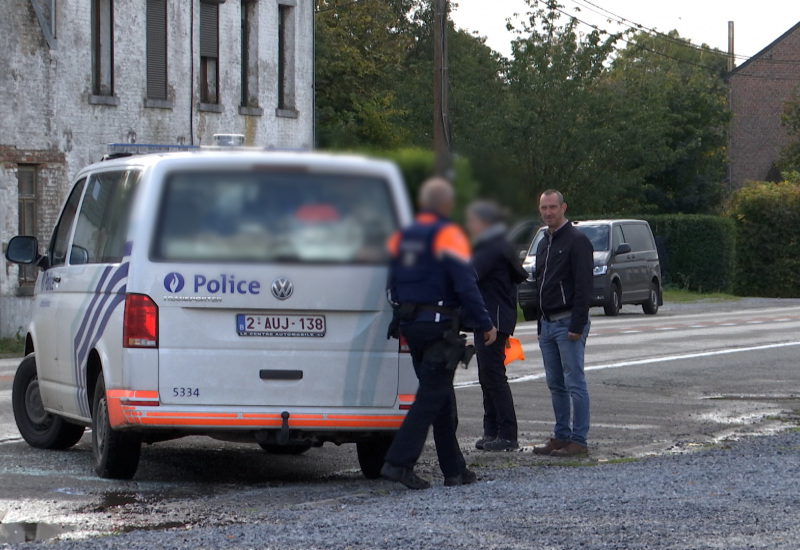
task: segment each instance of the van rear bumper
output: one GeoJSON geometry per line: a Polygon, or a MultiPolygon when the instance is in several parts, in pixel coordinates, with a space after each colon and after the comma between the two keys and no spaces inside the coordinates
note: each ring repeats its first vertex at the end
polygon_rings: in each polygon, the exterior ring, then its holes
{"type": "Polygon", "coordinates": [[[113,429],[133,429],[137,430],[164,429],[199,431],[282,429],[285,421],[292,431],[356,431],[397,430],[405,418],[407,408],[414,396],[399,396],[393,408],[355,410],[351,409],[285,408],[256,408],[208,407],[164,406],[159,403],[157,391],[108,390],[107,395],[109,422],[113,429]],[[288,418],[284,419],[284,413],[288,413],[288,418]]]}

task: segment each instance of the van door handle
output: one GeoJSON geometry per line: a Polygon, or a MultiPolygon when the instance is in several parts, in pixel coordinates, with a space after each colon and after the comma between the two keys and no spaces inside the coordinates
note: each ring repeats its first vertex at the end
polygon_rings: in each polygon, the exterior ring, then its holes
{"type": "Polygon", "coordinates": [[[56,283],[60,283],[61,281],[61,277],[59,276],[54,276],[53,278],[53,282],[56,283]]]}

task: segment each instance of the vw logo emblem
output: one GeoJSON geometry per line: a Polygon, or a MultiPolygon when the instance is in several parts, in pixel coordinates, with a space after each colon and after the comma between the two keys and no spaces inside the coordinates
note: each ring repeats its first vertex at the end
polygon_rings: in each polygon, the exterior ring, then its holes
{"type": "Polygon", "coordinates": [[[289,280],[285,278],[279,278],[272,282],[271,289],[272,293],[277,299],[281,300],[285,300],[291,297],[293,293],[294,289],[293,283],[289,280]]]}
{"type": "Polygon", "coordinates": [[[176,272],[173,272],[166,275],[164,279],[164,286],[167,291],[174,294],[180,292],[183,288],[185,284],[184,277],[180,274],[176,272]]]}

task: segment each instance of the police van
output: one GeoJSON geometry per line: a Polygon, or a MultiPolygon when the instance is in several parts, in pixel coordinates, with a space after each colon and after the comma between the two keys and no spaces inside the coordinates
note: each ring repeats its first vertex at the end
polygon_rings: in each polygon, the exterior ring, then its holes
{"type": "Polygon", "coordinates": [[[385,335],[393,313],[384,293],[387,276],[386,242],[395,230],[412,221],[412,210],[400,172],[392,163],[364,158],[310,153],[220,149],[130,156],[95,163],[78,173],[46,250],[41,251],[35,237],[17,236],[8,243],[6,258],[12,262],[40,266],[23,359],[14,378],[12,400],[18,431],[32,447],[63,450],[76,444],[90,426],[95,470],[100,477],[126,479],[135,476],[142,444],[201,434],[224,440],[253,442],[273,453],[297,454],[324,443],[356,443],[360,468],[369,479],[378,477],[386,450],[414,398],[417,383],[409,355],[385,335]]]}

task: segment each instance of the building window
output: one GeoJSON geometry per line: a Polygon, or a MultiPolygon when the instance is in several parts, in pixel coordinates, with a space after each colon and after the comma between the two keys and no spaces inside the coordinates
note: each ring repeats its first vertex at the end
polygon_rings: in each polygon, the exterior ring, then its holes
{"type": "Polygon", "coordinates": [[[157,100],[167,100],[167,0],[147,0],[146,11],[146,59],[147,65],[146,72],[147,98],[157,100]]]}
{"type": "Polygon", "coordinates": [[[91,22],[92,26],[92,93],[96,96],[113,96],[113,0],[92,0],[91,22]]]}
{"type": "Polygon", "coordinates": [[[258,71],[258,2],[254,0],[242,0],[241,5],[241,105],[240,114],[262,114],[259,108],[258,71]]]}
{"type": "Polygon", "coordinates": [[[219,104],[219,5],[215,2],[200,2],[200,51],[201,73],[201,103],[214,104],[219,104]]]}
{"type": "Polygon", "coordinates": [[[283,0],[288,3],[279,3],[278,36],[278,100],[277,115],[282,116],[295,116],[295,6],[287,0],[283,0]]]}
{"type": "MultiPolygon", "coordinates": [[[[18,234],[23,235],[37,236],[37,205],[38,185],[37,170],[35,166],[20,165],[17,172],[18,184],[18,234]]],[[[23,293],[35,284],[37,273],[36,265],[19,265],[19,284],[23,293]]]]}

